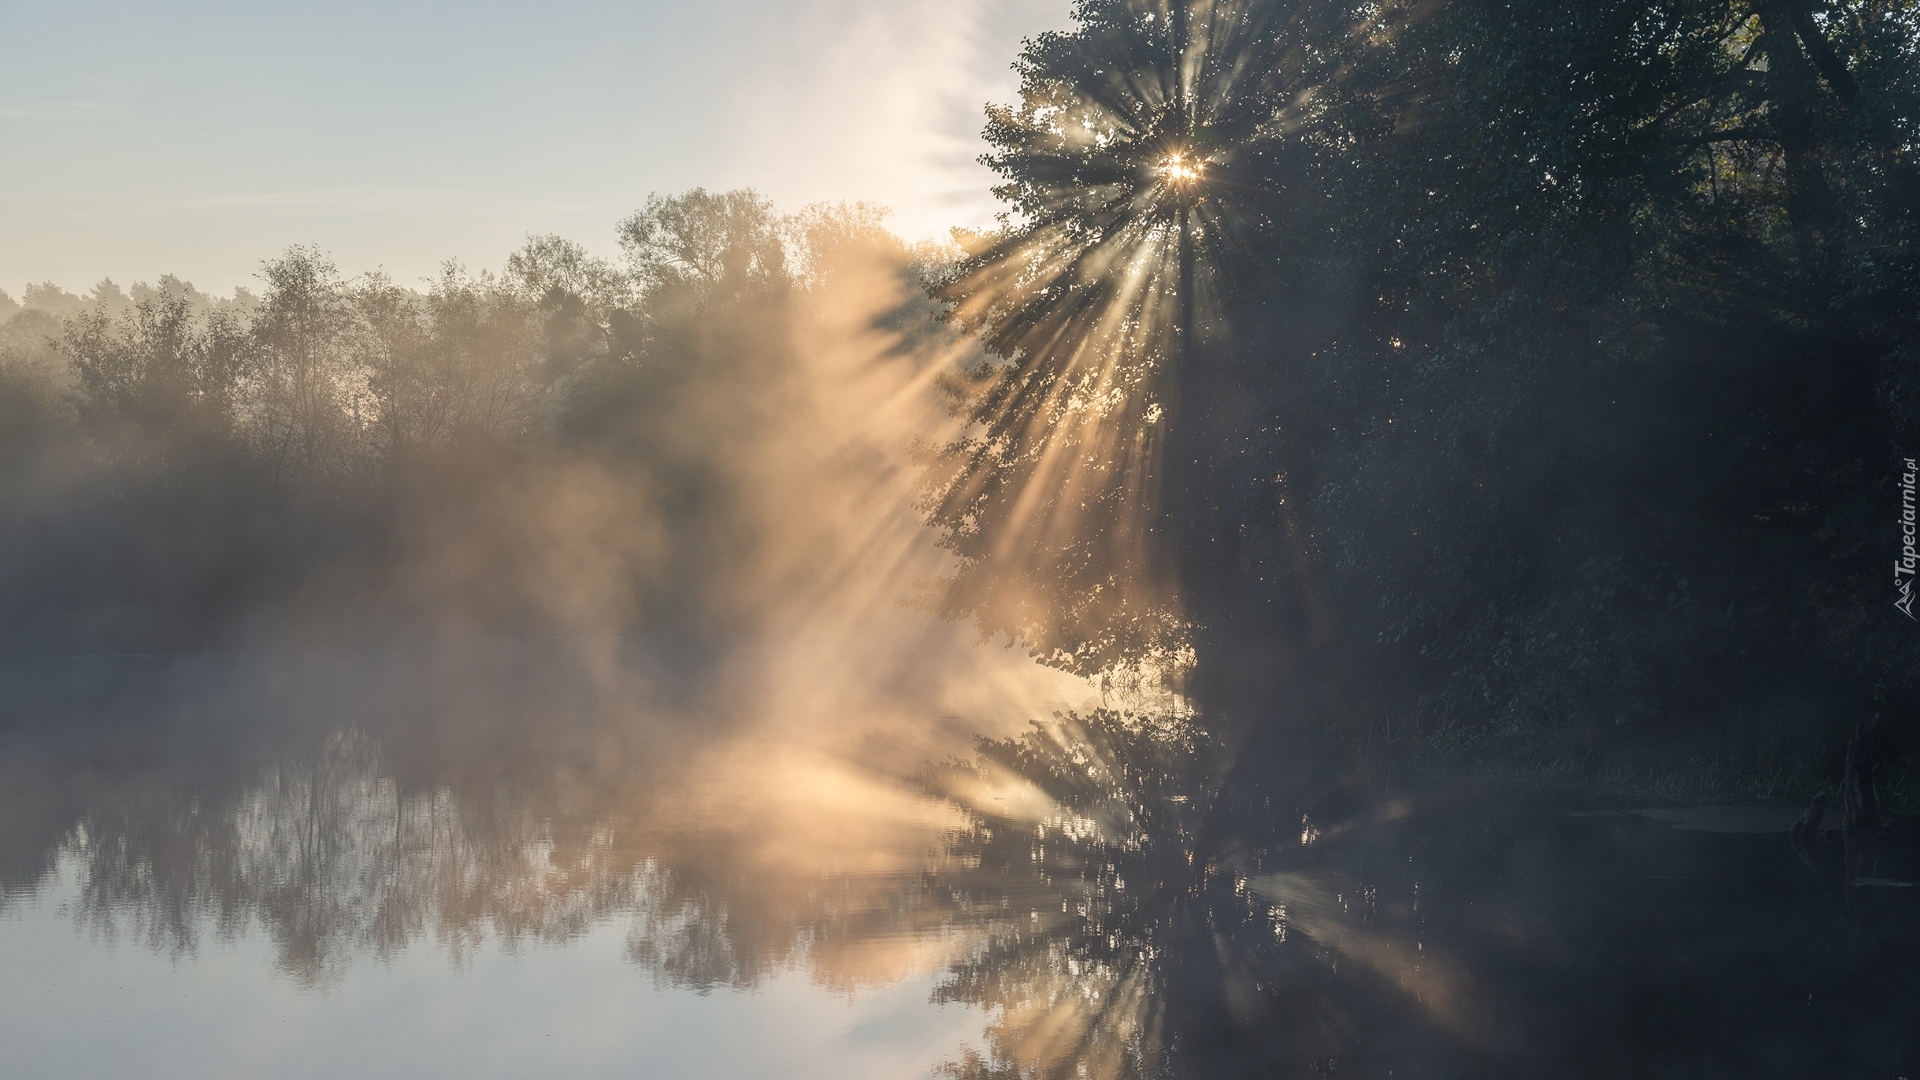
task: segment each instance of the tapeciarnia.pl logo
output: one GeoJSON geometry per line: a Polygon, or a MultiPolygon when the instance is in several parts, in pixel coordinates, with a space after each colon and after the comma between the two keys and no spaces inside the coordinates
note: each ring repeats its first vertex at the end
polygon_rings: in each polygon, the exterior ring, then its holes
{"type": "Polygon", "coordinates": [[[1913,580],[1920,557],[1916,550],[1916,473],[1920,473],[1915,459],[1905,458],[1901,478],[1901,522],[1902,540],[1901,557],[1894,563],[1895,581],[1898,596],[1894,605],[1911,619],[1920,620],[1914,613],[1913,580]]]}

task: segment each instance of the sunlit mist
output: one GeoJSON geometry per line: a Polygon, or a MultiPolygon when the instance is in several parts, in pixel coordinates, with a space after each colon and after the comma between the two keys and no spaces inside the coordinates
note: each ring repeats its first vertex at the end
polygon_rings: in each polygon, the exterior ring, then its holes
{"type": "Polygon", "coordinates": [[[1920,983],[1920,295],[1920,0],[1071,0],[724,0],[693,4],[128,6],[1,9],[0,142],[0,533],[0,1074],[27,1076],[774,1076],[791,1080],[1319,1080],[1344,1077],[1920,1076],[1920,983]]]}
{"type": "Polygon", "coordinates": [[[965,565],[951,584],[951,604],[1039,644],[1049,662],[1088,672],[1140,664],[1163,671],[1179,667],[1185,644],[1178,593],[1156,541],[1169,410],[1180,407],[1173,374],[1219,327],[1219,262],[1260,228],[1255,196],[1267,185],[1256,165],[1287,129],[1292,73],[1261,69],[1254,56],[1284,36],[1289,25],[1269,7],[1238,3],[1170,4],[1133,3],[1080,38],[1048,43],[1026,62],[1020,105],[991,111],[992,161],[1011,178],[1002,191],[1018,214],[1004,231],[979,237],[940,294],[955,301],[954,320],[978,331],[996,364],[965,406],[974,426],[943,454],[949,470],[934,513],[965,565]]]}

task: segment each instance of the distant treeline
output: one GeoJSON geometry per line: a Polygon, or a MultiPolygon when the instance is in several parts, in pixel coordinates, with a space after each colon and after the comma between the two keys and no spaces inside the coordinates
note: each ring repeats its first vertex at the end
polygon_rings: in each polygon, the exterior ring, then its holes
{"type": "Polygon", "coordinates": [[[624,260],[607,262],[558,237],[534,237],[496,274],[449,266],[425,288],[409,288],[377,273],[347,278],[317,249],[295,247],[262,265],[260,291],[214,300],[172,277],[125,292],[105,281],[83,299],[49,285],[32,287],[0,328],[0,647],[11,655],[173,650],[270,636],[356,638],[484,632],[620,632],[652,621],[683,637],[721,642],[753,606],[751,559],[769,524],[741,488],[796,394],[795,319],[824,303],[836,259],[884,266],[908,298],[915,257],[864,207],[823,208],[785,217],[753,192],[656,197],[619,227],[624,260]]]}

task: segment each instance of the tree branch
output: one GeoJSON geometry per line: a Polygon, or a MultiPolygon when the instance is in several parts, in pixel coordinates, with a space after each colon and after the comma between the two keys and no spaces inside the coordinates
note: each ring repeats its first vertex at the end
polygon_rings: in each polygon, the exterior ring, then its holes
{"type": "Polygon", "coordinates": [[[1795,32],[1822,77],[1843,102],[1851,105],[1858,95],[1858,88],[1844,62],[1837,54],[1812,17],[1810,7],[1804,0],[1792,4],[1789,14],[1795,32]]]}

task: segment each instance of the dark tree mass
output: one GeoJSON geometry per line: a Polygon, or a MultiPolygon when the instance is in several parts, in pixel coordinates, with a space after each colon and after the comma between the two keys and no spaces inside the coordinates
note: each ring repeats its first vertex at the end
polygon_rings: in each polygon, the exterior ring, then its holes
{"type": "Polygon", "coordinates": [[[1808,753],[1834,766],[1847,729],[1874,710],[1909,711],[1919,636],[1899,601],[1902,461],[1913,452],[1916,343],[1920,9],[1904,3],[1458,3],[1081,3],[1074,31],[1033,39],[1019,61],[1021,103],[993,113],[987,134],[1012,212],[1003,233],[981,238],[937,290],[995,357],[961,393],[975,430],[948,449],[931,509],[963,563],[945,600],[1077,670],[1181,667],[1201,713],[1237,726],[1419,742],[1422,752],[1503,747],[1553,761],[1654,742],[1716,748],[1747,773],[1808,753]]]}

